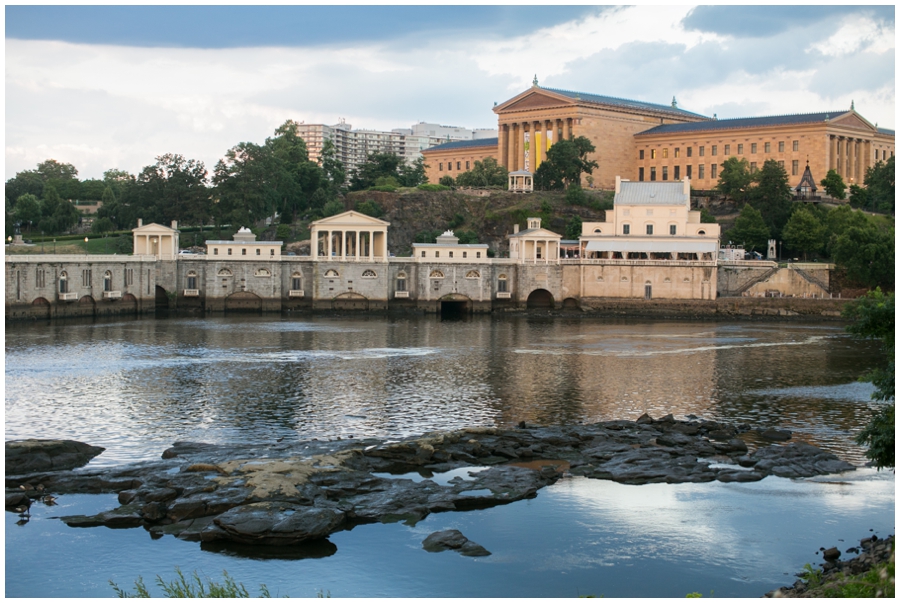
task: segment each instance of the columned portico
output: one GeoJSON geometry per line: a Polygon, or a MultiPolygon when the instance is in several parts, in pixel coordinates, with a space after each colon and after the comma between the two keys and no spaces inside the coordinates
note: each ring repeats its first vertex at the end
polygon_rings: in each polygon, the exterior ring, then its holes
{"type": "Polygon", "coordinates": [[[387,222],[353,211],[341,214],[313,222],[310,226],[311,255],[315,261],[327,261],[331,260],[350,261],[386,262],[388,257],[387,244],[387,222]]]}

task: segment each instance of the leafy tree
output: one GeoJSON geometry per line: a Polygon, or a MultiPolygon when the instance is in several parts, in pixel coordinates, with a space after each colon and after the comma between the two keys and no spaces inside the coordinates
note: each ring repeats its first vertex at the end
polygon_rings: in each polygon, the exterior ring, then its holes
{"type": "Polygon", "coordinates": [[[541,163],[534,176],[535,187],[544,190],[559,190],[574,184],[580,185],[582,174],[591,174],[598,166],[597,161],[587,159],[588,154],[596,151],[595,147],[587,137],[580,136],[570,140],[561,140],[551,146],[547,153],[547,159],[541,163]]]}
{"type": "Polygon", "coordinates": [[[749,170],[749,162],[745,159],[741,159],[734,157],[730,157],[722,163],[718,182],[716,188],[720,193],[737,202],[746,202],[749,197],[749,191],[753,178],[749,170]]]}
{"type": "Polygon", "coordinates": [[[453,177],[448,175],[445,175],[439,179],[439,184],[444,186],[451,187],[455,186],[455,183],[453,177]]]}
{"type": "Polygon", "coordinates": [[[767,250],[769,235],[769,229],[766,225],[760,212],[749,204],[745,204],[741,211],[740,215],[736,218],[734,227],[727,232],[727,237],[732,243],[744,245],[745,250],[762,252],[767,250]]]}
{"type": "Polygon", "coordinates": [[[803,252],[805,260],[810,252],[816,252],[821,249],[824,243],[825,227],[813,213],[802,207],[798,207],[792,214],[784,228],[782,235],[785,243],[790,249],[803,252]]]}
{"type": "Polygon", "coordinates": [[[395,176],[381,176],[375,180],[374,186],[370,188],[380,190],[384,190],[391,191],[395,190],[400,187],[400,183],[395,176]]]}
{"type": "Polygon", "coordinates": [[[870,202],[873,210],[883,211],[893,213],[895,200],[895,171],[894,166],[895,160],[893,155],[885,162],[879,162],[867,170],[864,181],[870,202]]]}
{"type": "Polygon", "coordinates": [[[77,179],[78,170],[72,164],[66,163],[61,163],[53,159],[49,159],[38,164],[36,171],[43,179],[45,182],[53,180],[70,180],[77,179]]]}
{"type": "Polygon", "coordinates": [[[460,244],[478,244],[478,236],[476,232],[464,230],[462,230],[455,232],[455,236],[456,235],[460,244]]]}
{"type": "Polygon", "coordinates": [[[825,219],[825,224],[826,228],[825,237],[826,252],[830,258],[833,254],[834,248],[837,238],[853,226],[860,228],[865,228],[869,225],[869,221],[866,215],[861,211],[853,209],[847,205],[843,205],[827,212],[825,219]]]}
{"type": "Polygon", "coordinates": [[[881,229],[871,223],[864,227],[852,226],[837,238],[833,246],[833,257],[836,263],[846,268],[848,277],[853,281],[869,287],[882,286],[893,288],[894,279],[894,228],[881,229]]]}
{"type": "Polygon", "coordinates": [[[80,217],[73,204],[61,199],[55,188],[52,184],[47,184],[44,188],[44,195],[41,204],[41,212],[42,216],[39,225],[40,229],[46,233],[62,233],[74,227],[79,222],[80,217]]]}
{"type": "Polygon", "coordinates": [[[217,223],[247,223],[275,213],[281,199],[278,188],[276,160],[270,147],[248,143],[240,143],[226,152],[225,157],[217,162],[212,180],[217,198],[214,214],[217,223]]]}
{"type": "Polygon", "coordinates": [[[379,218],[384,214],[384,211],[378,203],[372,200],[367,200],[356,204],[356,211],[372,217],[379,218]]]}
{"type": "Polygon", "coordinates": [[[42,210],[40,200],[33,194],[27,193],[20,196],[16,201],[13,211],[13,216],[16,221],[24,225],[29,225],[38,223],[42,216],[42,210]]]}
{"type": "Polygon", "coordinates": [[[587,205],[589,200],[587,195],[583,189],[579,184],[572,184],[567,188],[565,195],[566,202],[572,205],[578,205],[580,206],[587,205]]]}
{"type": "Polygon", "coordinates": [[[425,163],[424,157],[420,157],[411,163],[413,164],[402,163],[398,168],[398,174],[397,178],[400,184],[405,187],[415,187],[422,183],[427,182],[426,170],[428,166],[425,163]]]}
{"type": "Polygon", "coordinates": [[[153,165],[145,167],[138,176],[135,186],[135,194],[138,205],[145,214],[146,219],[165,224],[173,220],[191,224],[204,224],[210,219],[212,207],[210,191],[207,187],[207,170],[201,161],[186,158],[178,154],[165,154],[156,158],[157,162],[153,165]]]}
{"type": "Polygon", "coordinates": [[[103,218],[99,218],[94,221],[91,228],[91,232],[98,234],[102,234],[111,232],[115,230],[115,225],[111,219],[105,217],[103,218]]]}
{"type": "Polygon", "coordinates": [[[266,140],[265,146],[269,148],[275,161],[274,170],[274,178],[280,211],[291,216],[291,220],[295,221],[299,212],[308,208],[310,195],[324,184],[327,186],[322,169],[316,163],[309,160],[306,144],[299,135],[299,123],[289,120],[275,130],[275,136],[266,140]]]}
{"type": "Polygon", "coordinates": [[[473,168],[469,171],[461,174],[457,177],[457,184],[460,186],[483,187],[492,186],[506,186],[508,183],[508,170],[497,162],[496,158],[488,157],[483,160],[474,162],[473,168]]]}
{"type": "Polygon", "coordinates": [[[325,179],[330,183],[332,195],[336,195],[344,186],[346,181],[346,171],[344,165],[337,157],[333,141],[328,139],[324,141],[320,157],[321,166],[323,170],[325,179]]]}
{"type": "Polygon", "coordinates": [[[868,208],[869,202],[869,195],[867,189],[855,184],[851,184],[849,188],[850,193],[849,198],[850,205],[855,208],[868,208]]]}
{"type": "Polygon", "coordinates": [[[824,188],[826,193],[833,198],[841,200],[845,199],[846,195],[846,185],[838,172],[832,169],[828,171],[825,178],[820,183],[824,188]]]}
{"type": "Polygon", "coordinates": [[[337,200],[332,200],[327,202],[323,208],[322,213],[324,217],[328,217],[342,213],[345,211],[343,203],[337,200]]]}
{"type": "Polygon", "coordinates": [[[372,152],[368,157],[366,161],[358,167],[356,172],[351,179],[350,190],[355,191],[368,189],[375,185],[376,180],[380,177],[391,176],[398,179],[398,169],[402,160],[398,155],[391,153],[372,152]]]}
{"type": "Polygon", "coordinates": [[[884,294],[879,287],[864,297],[846,306],[843,312],[844,317],[854,321],[847,327],[848,331],[861,338],[880,340],[886,360],[885,366],[877,368],[863,377],[874,384],[876,389],[872,396],[876,400],[883,402],[879,410],[874,413],[868,425],[856,438],[857,443],[868,446],[866,456],[875,462],[876,468],[895,467],[895,329],[894,293],[884,294]]]}
{"type": "Polygon", "coordinates": [[[577,215],[572,217],[566,226],[565,238],[571,240],[578,239],[582,233],[583,220],[577,215]]]}
{"type": "Polygon", "coordinates": [[[769,159],[765,161],[761,169],[754,176],[755,185],[749,191],[750,202],[762,215],[774,238],[781,238],[781,232],[790,216],[792,211],[792,195],[787,174],[784,168],[777,161],[769,159]]]}
{"type": "Polygon", "coordinates": [[[704,207],[700,209],[701,216],[700,214],[700,223],[717,223],[716,218],[709,212],[707,208],[704,207]]]}

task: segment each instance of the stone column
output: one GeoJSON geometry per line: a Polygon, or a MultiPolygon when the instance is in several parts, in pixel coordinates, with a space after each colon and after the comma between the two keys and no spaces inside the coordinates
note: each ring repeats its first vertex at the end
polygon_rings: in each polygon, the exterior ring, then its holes
{"type": "Polygon", "coordinates": [[[862,139],[856,139],[856,161],[857,181],[861,183],[864,179],[864,156],[863,151],[864,147],[862,139]]]}
{"type": "Polygon", "coordinates": [[[508,139],[506,163],[508,171],[511,172],[516,171],[516,161],[517,129],[515,124],[507,124],[508,132],[508,139]]]}
{"type": "Polygon", "coordinates": [[[829,170],[836,170],[837,163],[836,158],[836,137],[833,135],[829,135],[828,155],[826,162],[826,172],[829,170]]]}
{"type": "Polygon", "coordinates": [[[569,139],[574,138],[574,129],[573,131],[574,123],[574,118],[567,118],[566,123],[567,129],[566,138],[569,139]]]}
{"type": "Polygon", "coordinates": [[[368,250],[369,262],[373,261],[374,254],[373,241],[373,231],[368,231],[368,250]]]}
{"type": "Polygon", "coordinates": [[[508,158],[508,127],[505,123],[499,126],[498,151],[498,163],[502,166],[508,168],[507,164],[508,158]]]}
{"type": "Polygon", "coordinates": [[[524,149],[525,133],[525,123],[523,122],[519,124],[519,128],[517,160],[517,169],[520,170],[524,169],[524,165],[525,153],[524,149]]]}

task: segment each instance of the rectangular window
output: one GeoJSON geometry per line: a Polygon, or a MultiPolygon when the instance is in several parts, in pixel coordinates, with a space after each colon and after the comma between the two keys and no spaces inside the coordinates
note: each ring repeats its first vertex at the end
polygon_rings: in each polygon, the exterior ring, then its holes
{"type": "Polygon", "coordinates": [[[36,286],[39,288],[43,288],[45,285],[45,271],[42,269],[37,269],[36,274],[36,286]]]}
{"type": "Polygon", "coordinates": [[[713,156],[717,156],[717,145],[712,145],[711,150],[711,155],[713,156]]]}
{"type": "Polygon", "coordinates": [[[227,250],[227,255],[232,255],[232,250],[233,249],[229,248],[227,250]]]}
{"type": "Polygon", "coordinates": [[[674,158],[679,158],[680,156],[680,148],[675,148],[674,151],[674,158]]]}
{"type": "Polygon", "coordinates": [[[462,256],[464,259],[467,258],[467,252],[465,251],[463,251],[462,256]]]}
{"type": "Polygon", "coordinates": [[[668,158],[668,148],[666,148],[662,150],[662,158],[668,158]]]}
{"type": "Polygon", "coordinates": [[[692,157],[692,147],[687,147],[686,150],[686,156],[688,157],[692,157]]]}
{"type": "Polygon", "coordinates": [[[799,161],[797,160],[793,160],[792,163],[792,175],[798,175],[799,171],[799,161]]]}
{"type": "Polygon", "coordinates": [[[757,170],[757,163],[755,162],[751,162],[750,165],[750,173],[752,174],[756,172],[757,170]]]}
{"type": "Polygon", "coordinates": [[[656,167],[651,167],[650,170],[650,181],[656,181],[656,167]]]}
{"type": "Polygon", "coordinates": [[[134,272],[133,268],[126,268],[124,272],[124,282],[125,286],[133,285],[134,277],[134,272]]]}
{"type": "Polygon", "coordinates": [[[508,292],[507,286],[508,288],[507,281],[505,278],[503,279],[498,280],[498,292],[499,292],[503,293],[508,292]]]}
{"type": "Polygon", "coordinates": [[[717,164],[711,164],[711,173],[710,177],[713,179],[717,179],[717,164]]]}
{"type": "Polygon", "coordinates": [[[656,157],[656,151],[657,150],[653,149],[651,151],[651,159],[655,159],[656,157]]]}
{"type": "Polygon", "coordinates": [[[457,161],[456,167],[457,171],[461,170],[461,162],[459,161],[457,161]]]}
{"type": "Polygon", "coordinates": [[[751,143],[751,154],[756,154],[757,152],[757,143],[751,143]]]}
{"type": "Polygon", "coordinates": [[[452,171],[452,166],[453,166],[452,162],[448,162],[447,166],[447,170],[450,171],[452,171]]]}
{"type": "Polygon", "coordinates": [[[639,181],[644,181],[644,169],[643,167],[639,167],[639,181]]]}
{"type": "Polygon", "coordinates": [[[406,278],[398,278],[396,282],[396,290],[399,291],[406,291],[406,278]]]}
{"type": "Polygon", "coordinates": [[[435,258],[440,257],[440,251],[435,251],[435,258]]]}
{"type": "Polygon", "coordinates": [[[453,251],[449,251],[449,257],[452,258],[453,256],[453,251]]]}
{"type": "Polygon", "coordinates": [[[187,289],[197,289],[197,277],[195,276],[188,276],[187,279],[187,289]]]}
{"type": "Polygon", "coordinates": [[[270,257],[274,257],[275,253],[275,251],[274,249],[270,249],[270,257]]]}
{"type": "Polygon", "coordinates": [[[689,179],[693,178],[692,177],[692,167],[693,166],[690,165],[686,166],[686,177],[689,179]]]}
{"type": "Polygon", "coordinates": [[[647,224],[646,227],[646,234],[649,235],[653,235],[653,224],[647,224]]]}
{"type": "Polygon", "coordinates": [[[671,224],[669,227],[669,231],[670,235],[676,235],[677,230],[677,226],[675,224],[671,224]]]}
{"type": "Polygon", "coordinates": [[[261,255],[261,251],[260,249],[256,249],[256,255],[259,256],[261,255]]]}
{"type": "Polygon", "coordinates": [[[725,156],[729,156],[731,154],[730,151],[730,144],[726,144],[724,147],[724,154],[725,156]]]}
{"type": "Polygon", "coordinates": [[[783,160],[779,160],[778,163],[778,165],[782,168],[784,168],[784,162],[783,160]]]}
{"type": "Polygon", "coordinates": [[[784,152],[785,148],[785,146],[784,141],[779,141],[778,146],[778,151],[780,152],[784,152]]]}
{"type": "Polygon", "coordinates": [[[481,258],[481,252],[479,251],[477,252],[476,253],[476,258],[479,259],[481,258]]]}
{"type": "Polygon", "coordinates": [[[704,155],[705,157],[705,146],[700,146],[699,149],[699,156],[703,157],[704,155]]]}
{"type": "Polygon", "coordinates": [[[242,248],[241,251],[242,251],[242,255],[246,255],[246,251],[248,251],[244,248],[242,248]]]}
{"type": "Polygon", "coordinates": [[[623,227],[623,235],[629,235],[630,233],[630,225],[628,224],[624,224],[623,227]]]}
{"type": "Polygon", "coordinates": [[[466,161],[466,170],[469,170],[470,168],[470,161],[466,161]]]}
{"type": "Polygon", "coordinates": [[[440,162],[439,165],[439,171],[443,171],[443,166],[444,166],[443,162],[440,162]]]}
{"type": "Polygon", "coordinates": [[[743,145],[744,144],[740,143],[737,146],[737,153],[738,155],[742,155],[743,153],[743,145]]]}
{"type": "Polygon", "coordinates": [[[662,170],[662,180],[667,182],[668,178],[668,167],[663,165],[662,170]]]}
{"type": "Polygon", "coordinates": [[[792,150],[796,152],[797,151],[799,151],[799,141],[797,140],[793,141],[792,142],[792,150]]]}
{"type": "Polygon", "coordinates": [[[702,164],[698,166],[698,179],[703,180],[705,177],[705,166],[706,165],[702,164]]]}
{"type": "Polygon", "coordinates": [[[421,257],[426,257],[426,251],[422,250],[424,251],[421,251],[421,257]]]}
{"type": "Polygon", "coordinates": [[[216,247],[214,247],[212,251],[213,251],[213,255],[218,255],[219,249],[216,247]]]}
{"type": "Polygon", "coordinates": [[[91,269],[83,269],[82,272],[83,287],[87,288],[91,287],[91,269]]]}
{"type": "Polygon", "coordinates": [[[770,142],[766,142],[765,144],[764,142],[764,152],[768,154],[769,153],[771,153],[771,144],[770,142]]]}
{"type": "Polygon", "coordinates": [[[674,169],[674,179],[676,180],[680,180],[680,166],[675,166],[674,169]]]}
{"type": "Polygon", "coordinates": [[[639,159],[642,160],[644,159],[644,150],[639,150],[639,159]]]}
{"type": "Polygon", "coordinates": [[[301,277],[292,277],[291,286],[291,290],[301,290],[302,286],[301,277]]]}

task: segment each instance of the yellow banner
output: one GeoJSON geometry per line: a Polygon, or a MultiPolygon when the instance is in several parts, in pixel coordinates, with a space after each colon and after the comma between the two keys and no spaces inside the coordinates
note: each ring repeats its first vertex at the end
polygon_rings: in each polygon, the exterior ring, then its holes
{"type": "Polygon", "coordinates": [[[534,133],[535,141],[535,148],[534,167],[535,173],[540,166],[542,159],[542,132],[538,131],[534,133]]]}

